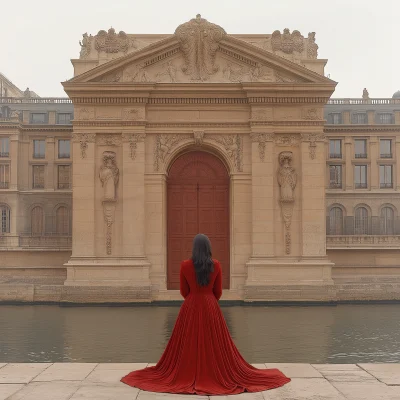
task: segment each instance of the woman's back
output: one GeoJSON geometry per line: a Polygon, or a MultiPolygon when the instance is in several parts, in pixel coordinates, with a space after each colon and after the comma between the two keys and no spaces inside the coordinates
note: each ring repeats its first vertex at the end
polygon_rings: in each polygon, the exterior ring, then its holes
{"type": "Polygon", "coordinates": [[[196,271],[192,259],[182,261],[180,271],[180,292],[185,299],[189,294],[194,293],[213,293],[218,301],[222,294],[222,272],[220,264],[218,260],[213,259],[214,267],[212,272],[210,272],[209,278],[209,282],[207,286],[202,286],[197,282],[196,271]]]}

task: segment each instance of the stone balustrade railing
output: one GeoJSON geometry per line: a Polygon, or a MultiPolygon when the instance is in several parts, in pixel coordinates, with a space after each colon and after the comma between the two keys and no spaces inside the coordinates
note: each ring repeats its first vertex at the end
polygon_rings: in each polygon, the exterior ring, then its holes
{"type": "Polygon", "coordinates": [[[375,248],[400,248],[400,235],[340,235],[336,236],[326,236],[326,243],[327,249],[350,248],[352,249],[357,248],[366,248],[370,247],[375,248]]]}
{"type": "Polygon", "coordinates": [[[333,98],[329,100],[328,101],[327,105],[363,105],[367,104],[374,105],[385,105],[400,104],[400,99],[394,98],[373,98],[369,99],[355,98],[333,98]]]}
{"type": "Polygon", "coordinates": [[[67,97],[51,97],[47,98],[41,97],[0,97],[0,104],[68,104],[73,102],[67,97]]]}

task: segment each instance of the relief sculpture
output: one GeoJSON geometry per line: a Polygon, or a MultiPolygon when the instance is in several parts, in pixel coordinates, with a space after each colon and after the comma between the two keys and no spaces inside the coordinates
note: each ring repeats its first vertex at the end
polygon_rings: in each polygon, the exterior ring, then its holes
{"type": "Polygon", "coordinates": [[[214,74],[220,69],[215,63],[216,53],[219,47],[219,43],[227,33],[220,26],[210,23],[199,14],[195,18],[181,25],[176,29],[175,34],[180,42],[181,50],[183,52],[185,60],[182,70],[185,74],[190,76],[193,81],[204,81],[209,79],[209,76],[214,74]]]}
{"type": "Polygon", "coordinates": [[[111,255],[112,251],[112,226],[114,222],[114,218],[117,199],[116,194],[116,190],[119,179],[119,170],[116,164],[116,153],[111,151],[105,151],[103,154],[103,163],[100,169],[99,178],[103,188],[103,201],[102,201],[104,217],[106,225],[106,251],[107,255],[111,255]]]}
{"type": "Polygon", "coordinates": [[[295,201],[294,192],[297,182],[297,175],[295,169],[291,165],[293,156],[293,152],[285,151],[279,154],[279,162],[280,166],[277,177],[280,188],[280,201],[285,230],[285,250],[286,254],[290,254],[291,250],[291,232],[290,232],[294,201],[295,201]]]}

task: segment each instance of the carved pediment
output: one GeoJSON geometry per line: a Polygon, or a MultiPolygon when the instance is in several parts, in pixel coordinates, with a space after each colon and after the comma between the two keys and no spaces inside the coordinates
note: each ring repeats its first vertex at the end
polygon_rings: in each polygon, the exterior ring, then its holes
{"type": "MultiPolygon", "coordinates": [[[[332,83],[329,79],[263,49],[228,35],[220,26],[213,24],[199,16],[179,26],[173,36],[155,43],[136,52],[104,64],[72,79],[71,82],[138,83],[183,83],[194,82],[227,83],[263,82],[268,83],[332,83]]],[[[126,37],[122,35],[113,41],[123,41],[126,37]]],[[[285,42],[280,38],[280,47],[285,42]]]]}

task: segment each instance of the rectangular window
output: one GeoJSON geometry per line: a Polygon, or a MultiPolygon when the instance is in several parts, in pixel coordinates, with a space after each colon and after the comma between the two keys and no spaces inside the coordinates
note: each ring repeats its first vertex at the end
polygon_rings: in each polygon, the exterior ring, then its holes
{"type": "Polygon", "coordinates": [[[9,188],[10,174],[10,168],[9,164],[0,164],[0,189],[7,189],[9,188]]]}
{"type": "Polygon", "coordinates": [[[378,123],[381,124],[392,124],[393,122],[393,117],[391,113],[382,113],[378,114],[378,123]]]}
{"type": "Polygon", "coordinates": [[[332,158],[340,159],[342,158],[341,143],[342,141],[339,139],[331,139],[329,142],[329,157],[332,158]]]}
{"type": "Polygon", "coordinates": [[[45,140],[33,140],[33,158],[40,159],[46,158],[45,157],[45,140]]]}
{"type": "Polygon", "coordinates": [[[57,114],[57,123],[60,124],[68,125],[71,124],[72,114],[70,113],[61,113],[57,114]]]}
{"type": "Polygon", "coordinates": [[[381,165],[379,166],[380,172],[380,188],[392,188],[393,186],[393,169],[392,165],[381,165]]]}
{"type": "Polygon", "coordinates": [[[34,165],[33,168],[33,188],[36,189],[44,189],[45,176],[45,166],[43,165],[34,165]]]}
{"type": "Polygon", "coordinates": [[[7,137],[4,137],[0,138],[0,157],[9,157],[9,138],[7,137]]]}
{"type": "Polygon", "coordinates": [[[30,116],[30,122],[33,124],[46,124],[47,122],[47,113],[31,113],[30,116]]]}
{"type": "Polygon", "coordinates": [[[332,112],[331,117],[332,124],[341,124],[342,122],[342,114],[340,113],[333,113],[332,112]]]}
{"type": "Polygon", "coordinates": [[[360,189],[367,188],[367,166],[365,165],[356,165],[355,168],[355,187],[356,189],[360,189]]]}
{"type": "Polygon", "coordinates": [[[70,189],[70,165],[59,165],[58,168],[58,189],[70,189]]]}
{"type": "Polygon", "coordinates": [[[390,139],[381,139],[380,142],[380,158],[392,158],[392,140],[390,139]]]}
{"type": "Polygon", "coordinates": [[[367,158],[367,141],[364,139],[356,139],[355,142],[355,158],[367,158]]]}
{"type": "Polygon", "coordinates": [[[330,182],[329,187],[332,188],[342,188],[342,166],[340,165],[330,165],[329,168],[330,178],[330,182]]]}
{"type": "Polygon", "coordinates": [[[58,143],[58,158],[70,158],[70,140],[59,140],[58,143]]]}
{"type": "Polygon", "coordinates": [[[367,114],[365,113],[356,113],[352,115],[352,120],[353,124],[367,124],[367,114]]]}

